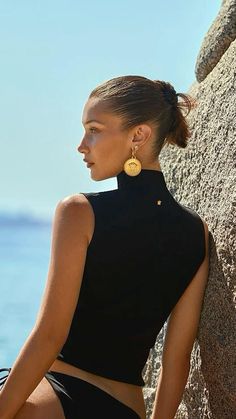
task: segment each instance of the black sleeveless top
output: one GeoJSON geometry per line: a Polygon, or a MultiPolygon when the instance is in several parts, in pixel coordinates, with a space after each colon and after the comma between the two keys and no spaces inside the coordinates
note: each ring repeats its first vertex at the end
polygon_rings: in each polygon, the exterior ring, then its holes
{"type": "Polygon", "coordinates": [[[158,334],[179,299],[197,271],[205,256],[205,236],[203,222],[196,212],[176,201],[166,186],[163,172],[149,169],[142,169],[139,175],[132,177],[122,171],[117,176],[118,189],[108,191],[84,193],[93,208],[95,219],[95,226],[93,236],[88,247],[80,294],[67,339],[57,359],[98,375],[141,386],[146,385],[141,375],[150,351],[154,345],[158,334]]]}

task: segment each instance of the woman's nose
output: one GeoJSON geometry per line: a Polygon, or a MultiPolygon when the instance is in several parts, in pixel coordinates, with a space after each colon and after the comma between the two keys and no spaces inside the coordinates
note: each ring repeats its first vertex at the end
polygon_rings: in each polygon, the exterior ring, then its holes
{"type": "Polygon", "coordinates": [[[86,149],[85,144],[84,146],[83,139],[82,141],[77,147],[77,151],[81,153],[83,153],[86,149]]]}

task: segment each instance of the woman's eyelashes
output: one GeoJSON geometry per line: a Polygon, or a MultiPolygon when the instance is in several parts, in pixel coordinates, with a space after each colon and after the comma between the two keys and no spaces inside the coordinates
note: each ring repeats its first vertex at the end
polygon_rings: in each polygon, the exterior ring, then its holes
{"type": "Polygon", "coordinates": [[[99,132],[98,128],[92,127],[90,127],[84,130],[84,135],[90,135],[99,134],[99,132]]]}
{"type": "Polygon", "coordinates": [[[93,132],[98,132],[97,128],[92,127],[88,129],[90,130],[88,131],[95,133],[93,132]]]}

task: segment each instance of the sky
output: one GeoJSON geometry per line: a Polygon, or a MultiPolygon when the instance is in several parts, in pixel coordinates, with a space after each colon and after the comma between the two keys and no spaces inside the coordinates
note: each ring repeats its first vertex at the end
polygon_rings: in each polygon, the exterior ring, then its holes
{"type": "Polygon", "coordinates": [[[83,135],[82,116],[83,108],[89,94],[93,88],[104,81],[121,75],[134,74],[170,82],[178,92],[187,92],[191,85],[195,80],[195,64],[204,37],[218,13],[222,0],[175,0],[121,0],[117,1],[105,0],[69,0],[65,1],[59,0],[0,0],[0,52],[1,56],[0,75],[0,211],[17,212],[27,212],[40,217],[51,218],[59,200],[69,195],[81,192],[100,191],[117,188],[116,177],[100,181],[93,181],[90,177],[90,171],[83,161],[84,155],[76,151],[83,135]]]}

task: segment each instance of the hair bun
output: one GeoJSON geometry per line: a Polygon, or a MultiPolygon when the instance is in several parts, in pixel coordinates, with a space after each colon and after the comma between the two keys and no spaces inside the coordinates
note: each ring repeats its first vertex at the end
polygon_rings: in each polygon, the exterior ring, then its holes
{"type": "Polygon", "coordinates": [[[158,80],[154,80],[154,83],[157,84],[164,97],[165,101],[169,103],[172,106],[176,106],[178,102],[178,94],[172,85],[168,82],[158,80]]]}

